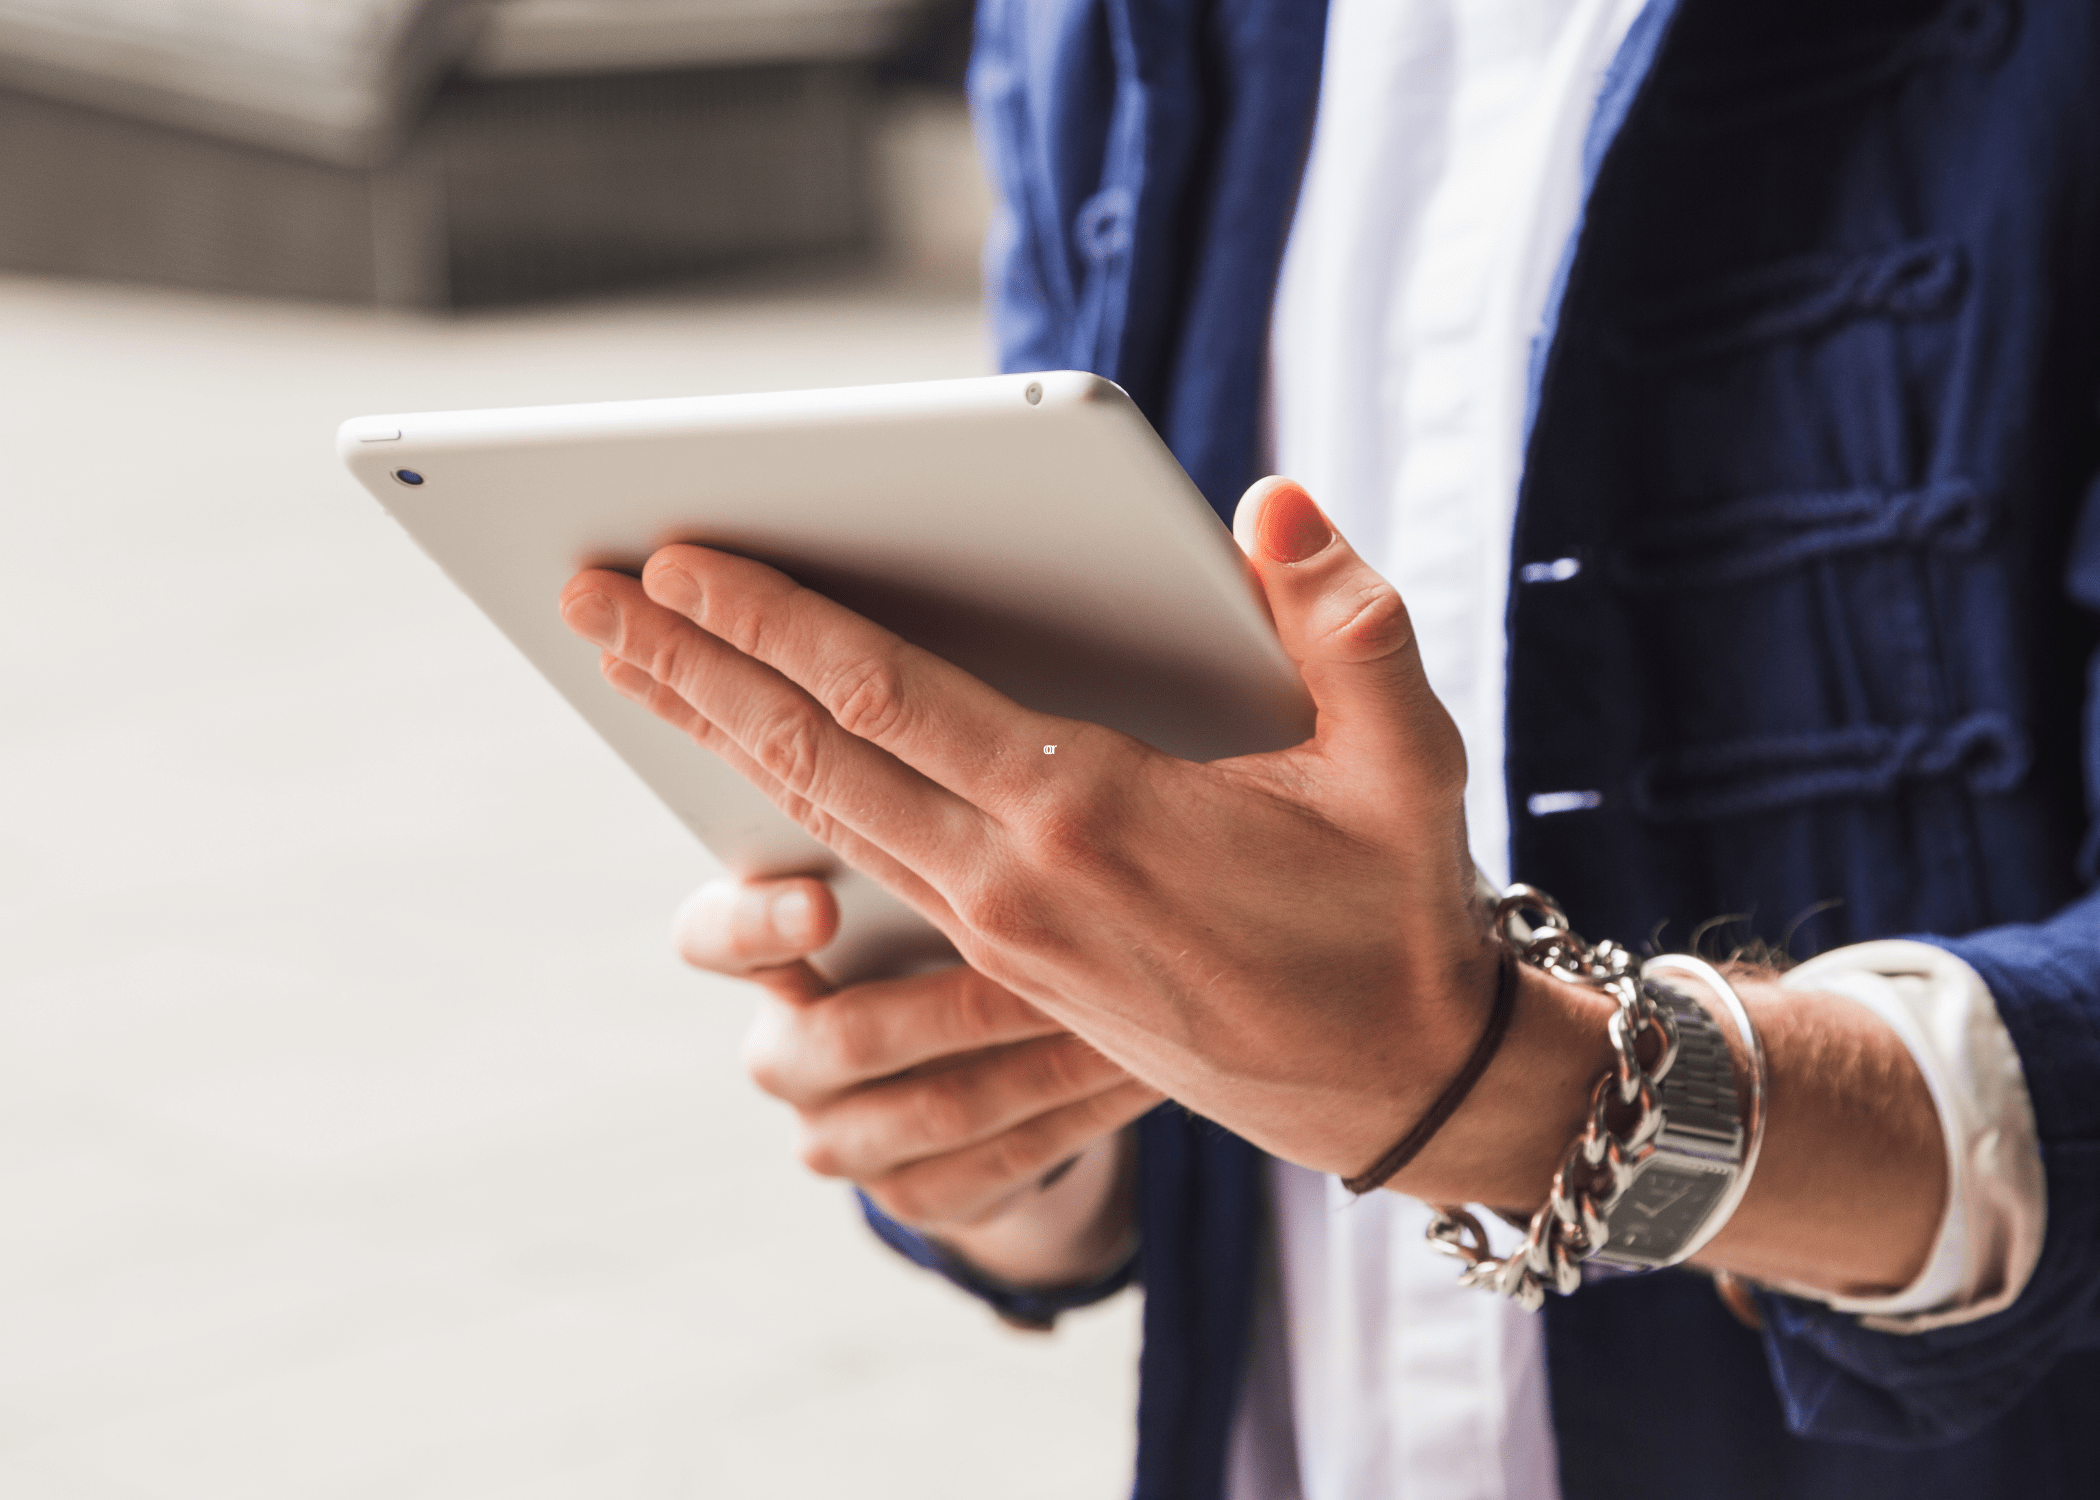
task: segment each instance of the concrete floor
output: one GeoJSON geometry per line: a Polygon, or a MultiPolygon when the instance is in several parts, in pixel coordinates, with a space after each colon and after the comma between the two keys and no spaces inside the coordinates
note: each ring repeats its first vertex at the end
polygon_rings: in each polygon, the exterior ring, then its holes
{"type": "Polygon", "coordinates": [[[1044,1339],[1015,1334],[869,1241],[839,1188],[805,1176],[792,1158],[787,1117],[742,1079],[735,1056],[750,1002],[739,986],[682,970],[664,942],[668,913],[707,869],[705,856],[334,464],[335,424],[359,412],[692,393],[970,374],[985,362],[968,298],[853,281],[664,297],[449,322],[0,280],[0,1289],[0,1495],[16,1500],[812,1497],[1111,1497],[1128,1487],[1137,1305],[1127,1297],[1044,1339]]]}

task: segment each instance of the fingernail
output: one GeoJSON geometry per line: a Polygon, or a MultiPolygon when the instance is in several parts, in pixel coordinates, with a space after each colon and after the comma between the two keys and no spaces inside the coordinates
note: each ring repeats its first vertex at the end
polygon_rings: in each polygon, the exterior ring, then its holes
{"type": "Polygon", "coordinates": [[[617,637],[618,615],[610,600],[600,593],[585,593],[565,602],[562,611],[564,621],[576,634],[601,647],[610,647],[617,637]]]}
{"type": "Polygon", "coordinates": [[[1288,564],[1300,562],[1320,552],[1335,539],[1334,529],[1315,503],[1300,490],[1286,489],[1271,497],[1263,508],[1258,529],[1258,540],[1263,551],[1273,559],[1288,564]]]}
{"type": "Polygon", "coordinates": [[[776,935],[789,945],[801,947],[809,944],[815,936],[814,907],[808,890],[796,885],[773,896],[769,911],[770,923],[776,935]]]}

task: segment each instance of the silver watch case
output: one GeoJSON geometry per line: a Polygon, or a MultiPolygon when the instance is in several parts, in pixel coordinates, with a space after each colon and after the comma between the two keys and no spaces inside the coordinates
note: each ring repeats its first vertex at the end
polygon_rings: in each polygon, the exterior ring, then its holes
{"type": "Polygon", "coordinates": [[[1632,1270],[1652,1270],[1676,1264],[1702,1248],[1708,1236],[1702,1232],[1731,1201],[1744,1176],[1747,1133],[1738,1100],[1735,1071],[1724,1032],[1704,1007],[1687,995],[1650,977],[1642,980],[1651,997],[1674,1016],[1679,1040],[1676,1059],[1657,1087],[1662,1122],[1654,1135],[1634,1154],[1626,1187],[1604,1208],[1605,1243],[1589,1257],[1594,1262],[1632,1270]]]}

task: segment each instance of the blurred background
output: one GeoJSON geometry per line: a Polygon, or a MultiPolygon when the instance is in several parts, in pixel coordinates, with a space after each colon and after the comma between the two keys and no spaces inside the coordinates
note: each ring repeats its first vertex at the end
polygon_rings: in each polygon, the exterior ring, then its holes
{"type": "Polygon", "coordinates": [[[334,464],[336,423],[369,411],[658,396],[975,374],[987,368],[974,264],[988,205],[960,98],[967,6],[917,0],[0,0],[0,1436],[0,1495],[15,1500],[782,1496],[1089,1497],[1127,1492],[1138,1308],[1125,1297],[1041,1337],[1016,1333],[872,1244],[843,1192],[800,1171],[787,1117],[743,1080],[736,1056],[751,998],[672,959],[667,917],[710,861],[334,464]]]}

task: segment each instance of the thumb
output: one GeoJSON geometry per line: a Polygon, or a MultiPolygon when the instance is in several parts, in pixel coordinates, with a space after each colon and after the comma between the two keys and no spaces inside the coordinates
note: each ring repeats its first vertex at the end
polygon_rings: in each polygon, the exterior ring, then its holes
{"type": "Polygon", "coordinates": [[[694,892],[680,908],[673,922],[673,941],[681,957],[694,967],[753,980],[789,1000],[813,1000],[832,989],[804,959],[830,941],[840,924],[836,898],[826,881],[811,877],[712,880],[694,892]]]}
{"type": "Polygon", "coordinates": [[[1358,555],[1298,483],[1273,476],[1253,484],[1239,501],[1233,529],[1263,588],[1283,646],[1298,667],[1318,710],[1318,741],[1323,747],[1356,746],[1367,752],[1442,759],[1461,754],[1454,724],[1428,686],[1409,615],[1396,589],[1358,555]]]}

